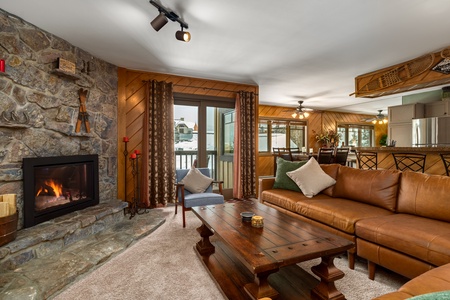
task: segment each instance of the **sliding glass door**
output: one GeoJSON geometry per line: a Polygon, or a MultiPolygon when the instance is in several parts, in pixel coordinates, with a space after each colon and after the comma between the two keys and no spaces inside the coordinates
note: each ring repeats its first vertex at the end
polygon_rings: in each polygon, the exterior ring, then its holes
{"type": "Polygon", "coordinates": [[[181,169],[190,168],[193,164],[197,167],[206,167],[210,168],[212,174],[215,179],[224,181],[224,193],[226,197],[231,197],[233,184],[233,166],[234,144],[234,99],[228,99],[213,97],[175,95],[174,117],[175,159],[176,168],[181,169]]]}

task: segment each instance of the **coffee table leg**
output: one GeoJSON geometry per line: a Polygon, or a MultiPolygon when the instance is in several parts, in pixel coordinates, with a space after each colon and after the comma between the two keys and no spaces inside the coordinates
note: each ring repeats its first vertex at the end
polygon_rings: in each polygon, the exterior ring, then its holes
{"type": "Polygon", "coordinates": [[[325,299],[342,300],[346,299],[344,295],[336,289],[334,282],[344,277],[345,274],[334,265],[333,261],[335,256],[325,256],[321,258],[321,263],[318,265],[311,268],[312,272],[318,276],[321,280],[318,286],[317,286],[311,291],[311,295],[312,299],[325,299]]]}
{"type": "Polygon", "coordinates": [[[273,299],[277,298],[279,294],[276,290],[271,287],[268,281],[269,275],[279,270],[271,270],[271,271],[255,274],[255,282],[246,284],[244,288],[249,295],[254,299],[258,299],[266,297],[273,299]]]}
{"type": "Polygon", "coordinates": [[[201,225],[201,226],[196,229],[200,234],[201,238],[201,240],[196,244],[196,248],[201,255],[210,255],[214,253],[215,252],[215,248],[211,243],[209,239],[209,237],[213,235],[214,233],[204,224],[201,225]]]}

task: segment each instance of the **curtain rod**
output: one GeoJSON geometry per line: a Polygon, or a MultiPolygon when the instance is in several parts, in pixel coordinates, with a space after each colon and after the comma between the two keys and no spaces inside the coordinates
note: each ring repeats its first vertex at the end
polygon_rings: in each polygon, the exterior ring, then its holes
{"type": "MultiPolygon", "coordinates": [[[[175,84],[174,85],[174,86],[181,87],[191,88],[195,88],[207,90],[213,90],[218,91],[231,92],[236,93],[239,91],[231,90],[222,89],[207,87],[202,87],[189,85],[175,84]]],[[[257,96],[259,95],[257,93],[253,93],[257,96]]]]}

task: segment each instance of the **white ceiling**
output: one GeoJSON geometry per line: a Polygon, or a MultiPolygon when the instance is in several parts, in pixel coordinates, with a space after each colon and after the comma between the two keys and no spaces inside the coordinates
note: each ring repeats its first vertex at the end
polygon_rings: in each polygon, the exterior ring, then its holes
{"type": "Polygon", "coordinates": [[[176,12],[189,26],[192,38],[189,43],[177,41],[174,35],[180,28],[178,23],[169,21],[158,33],[149,24],[158,14],[158,10],[146,0],[0,0],[2,9],[62,38],[100,58],[124,68],[259,85],[259,103],[295,107],[298,100],[305,100],[304,105],[311,108],[374,114],[381,108],[386,113],[387,106],[401,104],[401,95],[373,99],[357,98],[348,95],[354,92],[354,78],[359,75],[393,65],[431,52],[435,52],[450,45],[450,0],[295,0],[274,1],[262,0],[236,0],[218,1],[196,0],[159,0],[163,6],[176,12]]]}

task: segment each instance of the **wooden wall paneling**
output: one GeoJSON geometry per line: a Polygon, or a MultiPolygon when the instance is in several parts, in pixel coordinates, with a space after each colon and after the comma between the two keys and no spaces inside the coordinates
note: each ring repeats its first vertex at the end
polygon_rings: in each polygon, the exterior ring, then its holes
{"type": "MultiPolygon", "coordinates": [[[[118,72],[119,76],[119,87],[118,132],[119,147],[118,172],[118,197],[124,200],[124,189],[125,185],[124,180],[125,175],[124,165],[123,144],[122,140],[123,136],[127,136],[131,139],[127,146],[130,153],[136,149],[142,149],[142,130],[145,108],[145,81],[153,80],[171,82],[173,82],[174,92],[179,93],[198,95],[206,95],[230,98],[235,99],[237,91],[244,90],[258,94],[258,88],[257,86],[202,79],[178,76],[174,75],[130,70],[119,68],[118,72]]],[[[130,200],[134,192],[131,174],[131,167],[128,163],[127,172],[127,188],[128,200],[130,200]]],[[[233,172],[232,163],[227,163],[224,167],[224,174],[229,182],[232,178],[233,172]]]]}
{"type": "MultiPolygon", "coordinates": [[[[126,103],[126,81],[118,81],[118,111],[117,115],[118,127],[118,138],[117,136],[118,145],[117,180],[117,194],[118,199],[125,200],[125,162],[123,153],[125,149],[123,138],[126,134],[126,126],[124,126],[126,123],[126,115],[119,112],[125,111],[126,103]]],[[[126,78],[126,70],[122,68],[118,68],[118,77],[126,78]]]]}

